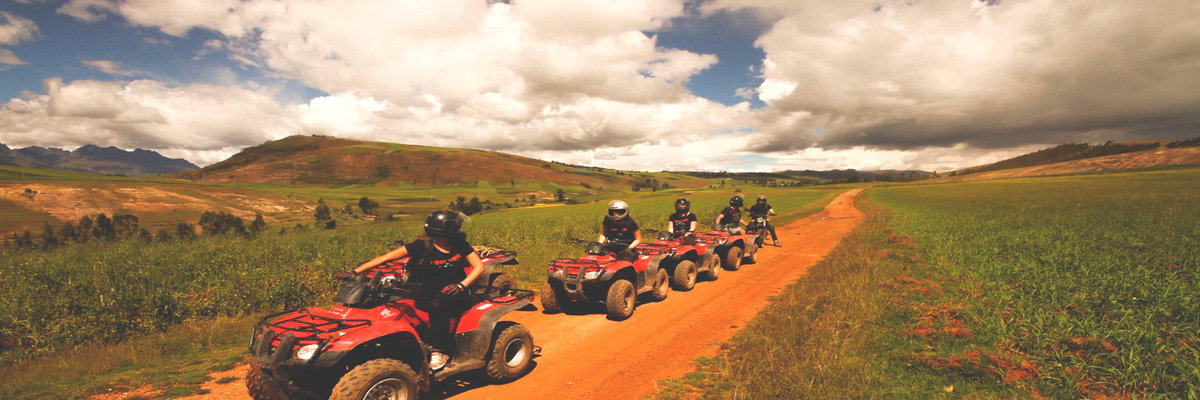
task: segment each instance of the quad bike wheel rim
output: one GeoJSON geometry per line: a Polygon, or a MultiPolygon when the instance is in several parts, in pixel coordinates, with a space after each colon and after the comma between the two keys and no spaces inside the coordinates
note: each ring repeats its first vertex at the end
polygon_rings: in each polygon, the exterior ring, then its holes
{"type": "Polygon", "coordinates": [[[521,365],[528,357],[528,350],[526,349],[524,340],[518,338],[511,341],[507,344],[504,350],[504,357],[505,363],[508,367],[515,368],[521,365]]]}
{"type": "Polygon", "coordinates": [[[406,383],[399,379],[395,378],[388,378],[375,383],[364,395],[362,400],[408,400],[408,392],[406,383]]]}

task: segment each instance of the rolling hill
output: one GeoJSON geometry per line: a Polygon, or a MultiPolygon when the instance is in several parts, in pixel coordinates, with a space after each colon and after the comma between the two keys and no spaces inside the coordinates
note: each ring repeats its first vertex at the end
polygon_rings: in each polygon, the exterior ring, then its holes
{"type": "Polygon", "coordinates": [[[177,173],[200,168],[184,159],[166,157],[154,151],[139,148],[131,151],[124,150],[114,147],[101,147],[89,144],[72,151],[34,146],[17,149],[12,149],[0,143],[0,165],[62,170],[107,175],[141,175],[177,173]]]}
{"type": "Polygon", "coordinates": [[[434,187],[476,185],[505,186],[529,184],[553,184],[561,186],[606,187],[627,187],[637,180],[654,179],[675,186],[705,185],[701,179],[670,173],[639,173],[570,165],[491,151],[433,147],[391,143],[360,141],[328,137],[296,135],[247,148],[230,158],[201,169],[180,174],[181,178],[198,181],[260,183],[318,186],[368,185],[399,187],[434,187]]]}

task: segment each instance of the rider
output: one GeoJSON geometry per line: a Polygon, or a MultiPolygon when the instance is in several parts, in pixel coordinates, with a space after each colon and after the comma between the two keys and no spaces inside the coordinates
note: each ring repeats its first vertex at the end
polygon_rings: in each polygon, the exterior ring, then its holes
{"type": "Polygon", "coordinates": [[[602,220],[602,231],[598,238],[598,242],[606,244],[606,248],[616,253],[618,258],[631,261],[637,258],[631,250],[641,242],[641,233],[638,225],[629,214],[629,206],[625,201],[615,200],[608,203],[608,215],[602,220]]]}
{"type": "Polygon", "coordinates": [[[696,215],[690,212],[690,201],[685,198],[680,198],[675,201],[674,205],[676,212],[669,216],[668,230],[673,237],[685,237],[685,241],[690,237],[693,241],[695,231],[697,224],[697,219],[696,215]]]}
{"type": "Polygon", "coordinates": [[[413,305],[429,314],[430,333],[428,342],[434,347],[430,363],[431,369],[438,370],[446,364],[452,351],[442,352],[453,348],[453,320],[460,316],[471,304],[466,288],[485,271],[480,258],[466,239],[466,234],[460,230],[466,218],[462,213],[441,210],[434,212],[427,217],[424,226],[425,236],[360,265],[354,269],[354,273],[360,273],[389,261],[409,256],[409,261],[405,268],[409,282],[425,283],[439,290],[435,293],[423,293],[413,305]]]}
{"type": "Polygon", "coordinates": [[[744,205],[744,199],[741,195],[731,197],[729,203],[730,205],[722,210],[718,216],[714,224],[715,227],[720,227],[724,225],[729,225],[736,226],[732,233],[736,233],[741,230],[741,226],[746,224],[741,218],[742,212],[740,208],[744,205]]]}
{"type": "Polygon", "coordinates": [[[759,195],[754,206],[749,207],[749,212],[751,219],[763,217],[766,222],[765,228],[770,232],[773,241],[777,246],[779,242],[774,226],[770,224],[767,218],[770,215],[777,215],[774,209],[767,203],[767,199],[765,195],[759,195]]]}

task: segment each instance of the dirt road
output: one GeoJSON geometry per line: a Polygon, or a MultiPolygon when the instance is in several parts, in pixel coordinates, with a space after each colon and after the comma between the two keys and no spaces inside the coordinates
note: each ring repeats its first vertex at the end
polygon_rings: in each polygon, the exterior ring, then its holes
{"type": "MultiPolygon", "coordinates": [[[[691,360],[715,354],[718,344],[728,339],[767,303],[768,297],[801,276],[863,220],[863,214],[853,207],[853,198],[860,190],[852,190],[838,196],[821,212],[777,229],[784,247],[765,247],[758,253],[758,264],[747,265],[738,271],[723,271],[718,281],[701,282],[691,292],[671,292],[664,302],[639,304],[633,317],[623,322],[608,321],[602,313],[585,315],[543,314],[539,311],[512,313],[509,319],[525,324],[543,350],[534,369],[525,377],[506,385],[478,387],[468,381],[442,382],[428,398],[480,399],[637,399],[654,392],[657,380],[681,376],[692,369],[691,360]]],[[[196,399],[246,398],[243,382],[232,382],[234,393],[220,393],[219,389],[196,399]]]]}

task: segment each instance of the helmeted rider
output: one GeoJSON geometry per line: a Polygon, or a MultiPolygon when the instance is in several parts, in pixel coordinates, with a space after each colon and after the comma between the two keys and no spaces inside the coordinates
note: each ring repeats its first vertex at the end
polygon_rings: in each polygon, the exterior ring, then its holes
{"type": "Polygon", "coordinates": [[[605,244],[605,248],[616,253],[618,258],[629,261],[637,259],[632,250],[641,242],[641,233],[638,225],[629,212],[629,206],[625,201],[615,200],[609,203],[607,216],[602,220],[602,230],[597,242],[605,244]]]}
{"type": "Polygon", "coordinates": [[[741,208],[744,204],[744,198],[740,195],[731,197],[729,203],[730,205],[722,210],[718,215],[714,224],[715,228],[724,226],[737,227],[731,232],[736,233],[741,231],[741,227],[746,223],[741,219],[742,213],[741,208]]]}
{"type": "Polygon", "coordinates": [[[695,232],[698,221],[696,215],[690,212],[690,201],[685,198],[679,198],[674,202],[675,212],[669,216],[668,230],[673,237],[682,237],[694,240],[694,236],[692,236],[695,232]]]}
{"type": "Polygon", "coordinates": [[[360,273],[392,260],[408,256],[409,260],[405,268],[408,282],[425,283],[437,290],[418,295],[413,305],[429,314],[429,334],[421,337],[434,348],[430,363],[432,369],[437,370],[444,366],[449,360],[448,354],[453,354],[453,323],[472,303],[466,289],[485,271],[480,258],[466,239],[466,234],[460,230],[467,217],[459,212],[442,210],[431,213],[426,219],[424,227],[425,236],[360,265],[354,269],[354,273],[360,273]]]}
{"type": "Polygon", "coordinates": [[[773,241],[777,246],[779,242],[774,226],[769,223],[768,216],[777,214],[767,202],[767,197],[764,195],[759,195],[755,204],[748,208],[751,220],[762,216],[766,222],[765,227],[771,235],[773,241]]]}

